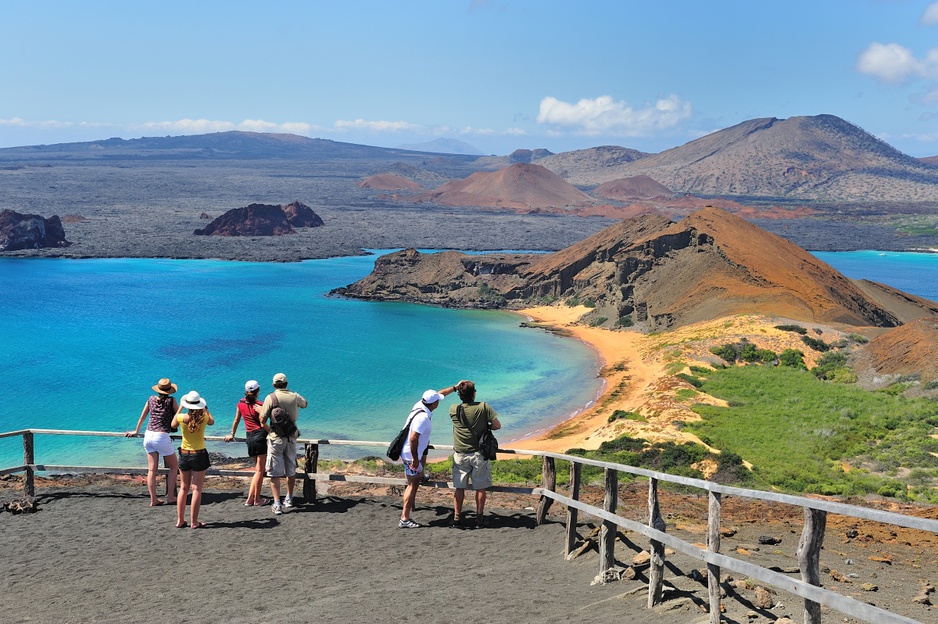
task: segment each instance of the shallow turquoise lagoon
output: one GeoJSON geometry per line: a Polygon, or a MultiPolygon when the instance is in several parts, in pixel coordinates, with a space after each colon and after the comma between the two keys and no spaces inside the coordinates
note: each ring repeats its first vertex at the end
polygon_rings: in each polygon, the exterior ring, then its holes
{"type": "MultiPolygon", "coordinates": [[[[259,379],[265,394],[275,372],[286,372],[291,386],[311,401],[300,422],[304,437],[355,440],[390,440],[403,423],[410,408],[425,389],[446,387],[465,377],[476,381],[480,399],[489,401],[503,417],[506,441],[570,416],[593,400],[601,387],[596,356],[584,344],[520,326],[523,317],[510,313],[450,310],[409,304],[364,302],[327,297],[328,291],[366,276],[373,267],[374,255],[282,264],[187,260],[95,259],[0,259],[2,361],[0,374],[8,389],[7,409],[0,409],[0,432],[24,427],[106,431],[132,430],[153,384],[167,376],[180,386],[178,396],[193,388],[205,396],[217,423],[208,433],[222,436],[228,431],[246,379],[259,379]]],[[[37,462],[52,464],[138,465],[145,461],[140,440],[37,436],[37,462]]],[[[0,467],[21,462],[22,447],[18,438],[0,440],[0,467]]],[[[325,457],[384,453],[382,449],[323,447],[325,457]]],[[[431,440],[438,444],[451,444],[451,430],[442,411],[431,440]]],[[[212,443],[209,449],[244,456],[243,444],[212,443]]]]}

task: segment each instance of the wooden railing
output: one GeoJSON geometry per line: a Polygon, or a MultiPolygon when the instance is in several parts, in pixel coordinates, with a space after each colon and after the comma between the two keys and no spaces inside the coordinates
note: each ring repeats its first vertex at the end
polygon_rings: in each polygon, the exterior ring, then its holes
{"type": "MultiPolygon", "coordinates": [[[[520,493],[539,497],[536,515],[537,524],[543,524],[552,501],[566,505],[566,533],[565,554],[569,555],[576,547],[578,514],[582,512],[602,520],[599,545],[600,574],[615,566],[614,548],[617,527],[643,535],[650,540],[651,563],[649,572],[648,607],[659,604],[662,598],[665,564],[665,546],[707,564],[710,623],[720,623],[720,579],[722,570],[729,570],[803,598],[805,624],[820,624],[822,605],[863,621],[878,624],[913,624],[917,621],[820,587],[820,556],[828,513],[924,531],[938,534],[938,521],[829,501],[777,493],[745,489],[623,465],[552,452],[516,449],[500,449],[499,453],[520,456],[540,456],[542,460],[542,484],[537,488],[494,486],[489,491],[520,493]],[[797,552],[801,580],[720,553],[721,503],[724,495],[801,507],[804,514],[804,525],[797,552]],[[707,491],[708,499],[707,549],[668,534],[658,495],[660,481],[707,491]],[[617,515],[619,472],[648,479],[647,522],[639,522],[617,515]],[[603,469],[605,494],[602,508],[580,501],[582,466],[594,466],[603,469]],[[556,491],[556,459],[570,462],[568,496],[556,491]]],[[[22,436],[24,465],[0,468],[0,475],[24,473],[24,494],[29,497],[35,496],[35,472],[145,474],[148,469],[106,466],[67,466],[35,463],[34,436],[39,435],[125,437],[124,433],[33,429],[0,433],[0,438],[22,436]]],[[[391,485],[406,485],[406,479],[317,472],[320,446],[379,447],[384,450],[389,442],[312,439],[300,439],[306,459],[303,469],[297,476],[303,480],[304,500],[316,502],[316,481],[352,482],[391,485]]],[[[251,476],[253,471],[209,468],[207,475],[251,476]]],[[[430,486],[453,488],[452,482],[434,482],[430,486]]],[[[452,450],[451,446],[431,445],[431,449],[452,450]]],[[[223,441],[221,436],[206,436],[206,440],[223,441]]]]}

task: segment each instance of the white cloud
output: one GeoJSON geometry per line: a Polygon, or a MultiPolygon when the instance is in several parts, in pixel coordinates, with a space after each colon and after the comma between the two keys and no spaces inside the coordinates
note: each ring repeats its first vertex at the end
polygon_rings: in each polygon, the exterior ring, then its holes
{"type": "Polygon", "coordinates": [[[642,108],[636,109],[621,101],[614,101],[611,96],[606,95],[591,99],[581,99],[575,104],[564,102],[553,97],[546,97],[541,100],[537,119],[537,123],[573,128],[586,135],[596,135],[604,133],[625,136],[637,136],[646,135],[658,130],[674,127],[692,114],[692,105],[673,94],[667,98],[659,100],[642,108]]]}
{"type": "Polygon", "coordinates": [[[413,123],[401,121],[368,121],[361,119],[357,119],[353,121],[339,120],[335,122],[336,129],[345,130],[363,130],[375,132],[410,132],[424,130],[424,127],[413,123]]]}
{"type": "Polygon", "coordinates": [[[873,76],[890,83],[901,83],[920,72],[920,63],[908,48],[895,43],[885,44],[873,42],[860,55],[856,66],[860,72],[873,76]]]}
{"type": "Polygon", "coordinates": [[[920,20],[922,24],[929,25],[938,24],[938,2],[934,2],[927,6],[920,20]]]}
{"type": "Polygon", "coordinates": [[[0,126],[16,127],[21,128],[46,128],[57,129],[73,127],[75,124],[71,122],[60,122],[55,120],[37,121],[29,121],[17,117],[7,119],[0,119],[0,126]]]}

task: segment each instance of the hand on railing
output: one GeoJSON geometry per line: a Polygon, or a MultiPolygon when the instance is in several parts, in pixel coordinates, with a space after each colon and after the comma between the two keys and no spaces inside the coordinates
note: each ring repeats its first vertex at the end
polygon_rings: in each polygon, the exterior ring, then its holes
{"type": "Polygon", "coordinates": [[[136,431],[129,431],[124,433],[125,437],[137,437],[140,433],[136,431]]]}

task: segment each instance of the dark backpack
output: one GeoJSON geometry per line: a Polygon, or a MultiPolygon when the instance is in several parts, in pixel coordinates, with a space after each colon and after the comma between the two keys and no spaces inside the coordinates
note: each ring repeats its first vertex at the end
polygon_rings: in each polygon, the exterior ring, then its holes
{"type": "Polygon", "coordinates": [[[280,404],[275,392],[270,395],[272,399],[272,406],[270,412],[270,425],[273,432],[279,437],[288,438],[297,434],[298,428],[288,412],[280,404]]]}

